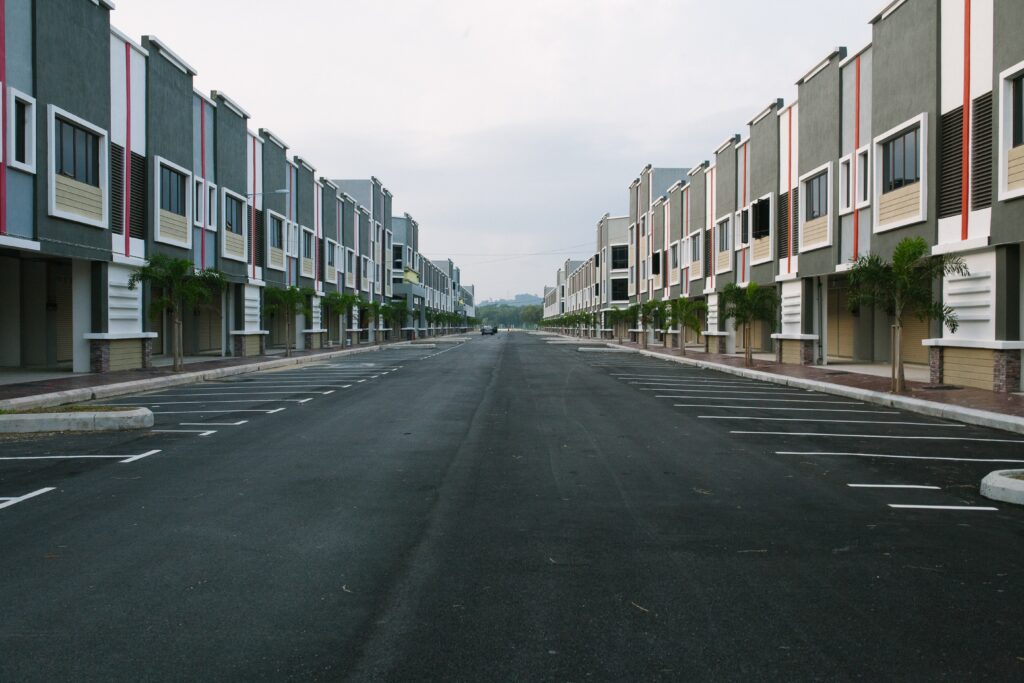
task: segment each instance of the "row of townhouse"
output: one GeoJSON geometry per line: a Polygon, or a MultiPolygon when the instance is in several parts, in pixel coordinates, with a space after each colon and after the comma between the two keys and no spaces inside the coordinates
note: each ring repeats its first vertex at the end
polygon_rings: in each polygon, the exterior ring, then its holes
{"type": "Polygon", "coordinates": [[[149,306],[162,292],[127,286],[134,271],[155,253],[191,260],[197,268],[217,268],[229,283],[221,297],[184,315],[183,345],[186,355],[256,355],[285,344],[285,320],[263,313],[265,288],[299,286],[313,290],[311,317],[297,320],[295,343],[300,349],[400,332],[373,328],[365,311],[346,322],[337,310],[326,316],[319,302],[330,292],[351,293],[369,302],[405,298],[409,312],[405,337],[427,333],[426,309],[461,310],[450,283],[453,263],[440,270],[419,255],[418,225],[410,216],[392,217],[392,193],[377,179],[328,179],[308,159],[292,154],[283,139],[266,129],[250,130],[248,112],[221,90],[206,95],[192,87],[197,71],[154,35],[136,42],[110,25],[113,4],[104,0],[0,0],[0,80],[3,92],[0,189],[0,367],[71,368],[78,373],[148,367],[155,356],[170,353],[165,316],[150,317],[149,306]]]}
{"type": "MultiPolygon", "coordinates": [[[[740,352],[743,340],[720,314],[719,295],[728,283],[776,288],[780,303],[778,320],[753,331],[753,350],[773,354],[781,362],[803,364],[888,362],[892,350],[890,317],[883,311],[848,310],[846,271],[864,254],[890,257],[896,244],[907,237],[923,237],[934,254],[960,254],[970,269],[970,276],[945,278],[940,284],[943,303],[956,311],[960,324],[955,334],[936,322],[910,321],[904,330],[903,359],[928,367],[932,381],[1004,391],[1019,391],[1024,301],[1024,84],[1024,4],[1016,0],[895,0],[871,19],[872,43],[855,52],[836,47],[798,81],[796,102],[772,101],[749,121],[743,134],[728,135],[709,157],[688,168],[645,168],[629,186],[629,216],[601,218],[597,227],[597,247],[586,272],[569,273],[566,299],[598,313],[652,299],[703,298],[708,307],[702,339],[690,339],[720,353],[740,352]]],[[[556,316],[554,296],[544,314],[556,316]]]]}

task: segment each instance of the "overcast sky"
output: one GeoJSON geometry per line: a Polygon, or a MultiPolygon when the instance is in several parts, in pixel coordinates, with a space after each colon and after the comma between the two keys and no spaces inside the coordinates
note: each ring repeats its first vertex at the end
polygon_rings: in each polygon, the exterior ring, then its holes
{"type": "Polygon", "coordinates": [[[464,283],[477,284],[478,300],[527,292],[539,294],[565,258],[593,253],[595,223],[606,211],[619,216],[627,211],[627,186],[644,166],[691,166],[711,156],[713,150],[776,97],[795,98],[794,82],[838,44],[856,50],[871,40],[868,21],[882,0],[441,0],[119,0],[111,22],[134,39],[153,33],[198,70],[197,88],[222,90],[253,114],[251,128],[268,127],[327,177],[379,177],[395,196],[394,213],[409,212],[421,225],[421,249],[429,258],[451,256],[462,269],[464,283]]]}

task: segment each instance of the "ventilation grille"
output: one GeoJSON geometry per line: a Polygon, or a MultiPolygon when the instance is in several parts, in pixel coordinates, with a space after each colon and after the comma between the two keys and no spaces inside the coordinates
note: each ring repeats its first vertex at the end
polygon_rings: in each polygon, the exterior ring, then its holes
{"type": "Polygon", "coordinates": [[[124,185],[124,148],[114,143],[110,143],[110,178],[109,182],[110,192],[110,199],[111,231],[117,234],[123,234],[124,228],[124,205],[123,201],[124,185]]]}
{"type": "Polygon", "coordinates": [[[147,187],[147,165],[145,156],[131,153],[131,185],[130,194],[131,198],[130,215],[130,237],[138,239],[145,239],[146,233],[146,209],[147,187]]]}
{"type": "Polygon", "coordinates": [[[971,207],[975,210],[986,208],[992,205],[993,195],[993,96],[991,91],[973,101],[972,167],[971,207]]]}
{"type": "Polygon", "coordinates": [[[938,198],[938,217],[943,218],[960,214],[962,209],[962,147],[963,125],[963,106],[942,115],[940,122],[938,198]]]}
{"type": "MultiPolygon", "coordinates": [[[[788,226],[789,214],[789,193],[785,193],[779,196],[776,219],[778,255],[780,260],[789,255],[789,232],[791,228],[793,243],[793,254],[797,254],[797,245],[799,245],[799,222],[795,217],[792,226],[788,226]]],[[[794,211],[799,212],[799,190],[795,187],[792,191],[792,202],[794,211]]]]}
{"type": "Polygon", "coordinates": [[[255,246],[256,250],[255,257],[255,262],[258,267],[265,267],[266,241],[266,235],[264,213],[262,210],[256,210],[255,213],[255,246]]]}

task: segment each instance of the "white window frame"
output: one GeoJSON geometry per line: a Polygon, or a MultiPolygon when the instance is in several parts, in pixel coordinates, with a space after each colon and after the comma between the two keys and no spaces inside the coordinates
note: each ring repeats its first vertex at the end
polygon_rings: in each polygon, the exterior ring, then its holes
{"type": "Polygon", "coordinates": [[[928,149],[929,145],[927,113],[922,113],[873,138],[871,154],[874,158],[871,166],[873,175],[871,196],[873,204],[872,219],[872,230],[874,234],[882,233],[927,221],[928,189],[928,149]],[[883,178],[881,165],[883,160],[882,147],[885,143],[902,134],[918,125],[920,132],[918,146],[920,177],[920,197],[918,214],[883,226],[879,226],[879,212],[883,178]]]}
{"type": "Polygon", "coordinates": [[[355,274],[355,252],[353,249],[345,247],[345,272],[346,274],[350,273],[355,274]]]}
{"type": "Polygon", "coordinates": [[[268,209],[265,212],[265,256],[264,261],[268,269],[283,272],[287,270],[288,244],[288,222],[286,216],[275,211],[268,209]],[[272,247],[269,233],[270,219],[272,217],[279,219],[282,226],[282,244],[281,248],[285,255],[285,263],[280,267],[270,265],[270,250],[272,247]]]}
{"type": "MultiPolygon", "coordinates": [[[[755,262],[752,249],[751,247],[750,261],[751,267],[774,261],[775,255],[776,219],[776,209],[775,194],[770,192],[755,199],[758,202],[767,200],[769,203],[769,234],[767,238],[769,241],[769,254],[767,258],[755,262]]],[[[750,234],[750,242],[752,247],[754,239],[753,236],[753,217],[751,213],[750,234]]]]}
{"type": "Polygon", "coordinates": [[[853,154],[847,154],[839,160],[838,184],[837,188],[838,192],[838,216],[844,216],[852,213],[854,209],[853,186],[853,154]]]}
{"type": "Polygon", "coordinates": [[[298,224],[293,221],[285,220],[285,252],[286,258],[299,258],[300,252],[300,230],[298,224]]]}
{"type": "Polygon", "coordinates": [[[732,216],[726,216],[715,223],[715,236],[717,243],[715,246],[715,254],[726,253],[733,251],[734,241],[734,236],[732,233],[732,216]],[[725,249],[721,248],[721,241],[723,233],[726,237],[727,243],[725,249]]]}
{"type": "Polygon", "coordinates": [[[224,243],[228,232],[225,228],[220,230],[221,236],[221,256],[224,258],[244,263],[248,263],[249,246],[249,229],[250,213],[247,198],[243,195],[232,191],[226,188],[221,188],[219,198],[219,227],[226,226],[226,197],[230,195],[241,203],[243,209],[242,213],[243,219],[242,234],[244,241],[244,250],[245,256],[239,257],[228,254],[224,243]]]}
{"type": "Polygon", "coordinates": [[[859,177],[856,190],[864,195],[864,199],[855,198],[855,205],[858,210],[866,208],[871,205],[872,191],[871,178],[872,180],[871,147],[869,143],[856,150],[857,160],[857,171],[858,175],[863,173],[863,183],[859,177]]]}
{"type": "Polygon", "coordinates": [[[733,217],[733,251],[740,251],[750,246],[752,230],[752,217],[749,207],[736,211],[733,217]],[[745,213],[747,216],[748,228],[747,241],[742,241],[742,220],[745,213]]]}
{"type": "Polygon", "coordinates": [[[799,243],[797,253],[803,253],[831,246],[833,241],[833,214],[835,202],[832,195],[833,183],[833,173],[832,162],[827,162],[799,176],[799,200],[797,208],[798,216],[799,243]],[[806,189],[806,181],[815,178],[823,172],[826,174],[827,210],[823,217],[826,221],[827,238],[825,242],[808,247],[804,246],[807,200],[809,199],[806,189]]]}
{"type": "MultiPolygon", "coordinates": [[[[35,174],[37,169],[36,103],[35,98],[12,87],[8,86],[7,108],[6,113],[8,125],[8,146],[6,152],[9,167],[31,174],[35,174]],[[26,118],[26,163],[17,162],[15,157],[16,139],[15,120],[15,105],[18,100],[28,105],[28,110],[26,118]]],[[[0,152],[0,162],[4,154],[0,152]]],[[[0,89],[4,85],[0,83],[0,89]]]]}
{"type": "MultiPolygon", "coordinates": [[[[205,180],[206,193],[206,199],[203,203],[204,218],[199,221],[194,221],[194,216],[196,207],[193,202],[193,218],[192,223],[194,227],[203,227],[210,232],[217,232],[218,228],[218,223],[217,218],[219,214],[218,207],[219,199],[218,186],[214,183],[205,180]]],[[[192,181],[194,190],[202,191],[201,189],[204,183],[204,179],[193,175],[192,181]]],[[[194,192],[192,201],[195,202],[195,192],[194,192]]]]}
{"type": "Polygon", "coordinates": [[[669,269],[673,271],[680,269],[681,265],[679,254],[680,241],[674,241],[669,246],[669,269]]]}
{"type": "Polygon", "coordinates": [[[998,162],[998,178],[997,195],[999,201],[1007,201],[1024,197],[1024,188],[1008,190],[1008,175],[1007,171],[1008,155],[1012,145],[1012,80],[1024,73],[1024,60],[999,73],[998,85],[998,162]]]}
{"type": "Polygon", "coordinates": [[[333,267],[340,272],[338,265],[339,258],[338,257],[338,243],[334,240],[330,238],[326,238],[327,245],[325,249],[325,267],[333,267]],[[330,264],[330,258],[333,254],[334,264],[330,264]]]}
{"type": "MultiPolygon", "coordinates": [[[[311,261],[315,261],[315,254],[316,250],[315,245],[316,236],[313,229],[304,226],[300,226],[300,233],[299,254],[302,259],[307,259],[311,261]],[[304,253],[305,235],[310,234],[310,255],[306,256],[304,253]]],[[[314,265],[314,273],[315,271],[315,263],[314,265]]]]}
{"type": "Polygon", "coordinates": [[[48,215],[54,217],[102,229],[109,229],[110,212],[109,169],[109,135],[107,131],[50,103],[47,107],[47,131],[48,165],[47,191],[48,197],[48,215]],[[99,186],[102,196],[102,220],[96,220],[58,209],[56,205],[55,134],[56,119],[62,118],[91,132],[99,137],[99,186]]]}
{"type": "MultiPolygon", "coordinates": [[[[693,261],[692,254],[693,250],[696,249],[698,254],[697,262],[703,262],[704,256],[703,229],[698,229],[690,233],[688,240],[690,244],[690,259],[688,263],[692,266],[693,261]]],[[[692,268],[688,279],[691,281],[703,279],[707,273],[703,273],[699,276],[694,276],[692,268]]],[[[702,271],[707,269],[702,267],[702,271]]]]}
{"type": "Polygon", "coordinates": [[[165,167],[185,176],[186,187],[193,187],[193,174],[187,169],[159,156],[154,156],[152,185],[154,240],[161,243],[188,249],[192,248],[192,229],[194,212],[193,205],[194,198],[192,192],[185,191],[186,210],[185,215],[188,228],[186,232],[186,240],[183,242],[166,237],[161,232],[161,168],[165,167]]]}

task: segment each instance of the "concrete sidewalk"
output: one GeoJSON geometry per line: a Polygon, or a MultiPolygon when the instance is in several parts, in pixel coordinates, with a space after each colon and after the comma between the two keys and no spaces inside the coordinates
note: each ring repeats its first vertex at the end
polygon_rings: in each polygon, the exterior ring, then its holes
{"type": "MultiPolygon", "coordinates": [[[[689,348],[685,357],[676,349],[665,349],[659,345],[650,345],[645,351],[636,343],[608,341],[609,347],[627,350],[646,356],[714,370],[725,373],[798,388],[822,392],[906,410],[911,412],[1024,434],[1024,394],[1004,394],[964,387],[940,386],[908,381],[906,392],[895,395],[889,391],[889,378],[840,370],[841,366],[800,366],[755,359],[751,368],[745,368],[743,356],[697,352],[689,348]]],[[[585,342],[589,340],[557,335],[566,339],[585,342]]]]}

